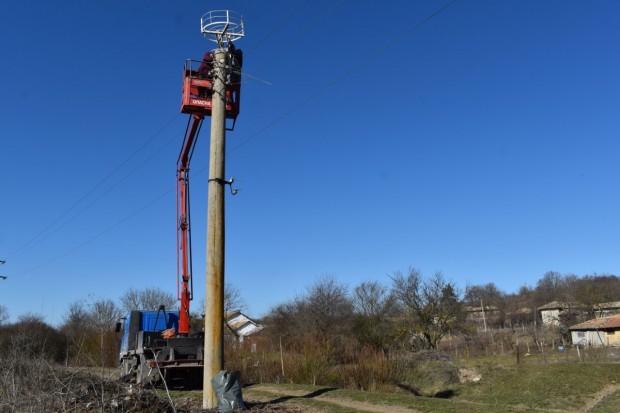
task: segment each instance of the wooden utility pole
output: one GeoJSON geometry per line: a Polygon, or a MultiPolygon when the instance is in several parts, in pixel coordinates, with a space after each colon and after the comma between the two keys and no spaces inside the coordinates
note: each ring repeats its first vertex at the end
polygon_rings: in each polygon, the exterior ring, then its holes
{"type": "MultiPolygon", "coordinates": [[[[237,62],[236,70],[241,70],[241,62],[230,57],[233,50],[232,43],[244,36],[243,17],[238,13],[227,10],[219,10],[206,13],[201,19],[201,31],[205,37],[217,43],[218,47],[214,52],[211,115],[210,161],[209,172],[207,224],[205,316],[205,326],[203,382],[203,410],[217,408],[217,400],[211,380],[224,368],[224,292],[225,278],[224,273],[225,253],[224,186],[232,184],[232,179],[226,182],[225,177],[226,99],[226,88],[230,78],[232,61],[237,62]]],[[[238,101],[234,118],[238,113],[238,101]]],[[[238,83],[236,99],[238,99],[238,83]]],[[[233,196],[235,191],[231,190],[233,196]]]]}
{"type": "Polygon", "coordinates": [[[225,201],[224,187],[227,183],[224,178],[225,170],[225,143],[226,121],[225,83],[227,67],[226,59],[227,55],[226,51],[220,46],[214,53],[214,77],[212,103],[209,177],[208,192],[206,267],[205,322],[205,332],[203,386],[203,409],[213,409],[217,403],[211,380],[224,366],[223,346],[224,308],[224,286],[225,232],[224,211],[225,201]]]}

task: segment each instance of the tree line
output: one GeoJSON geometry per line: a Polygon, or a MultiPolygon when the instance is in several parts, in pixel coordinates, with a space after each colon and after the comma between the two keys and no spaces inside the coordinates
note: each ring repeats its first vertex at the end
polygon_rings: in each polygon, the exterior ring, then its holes
{"type": "MultiPolygon", "coordinates": [[[[117,366],[120,337],[115,328],[117,323],[132,310],[144,309],[155,310],[163,306],[168,311],[178,310],[178,301],[175,295],[157,288],[134,289],[130,288],[120,298],[118,304],[111,299],[99,298],[92,298],[79,299],[69,304],[60,324],[55,327],[48,324],[43,316],[38,314],[21,314],[14,323],[8,323],[9,315],[6,307],[0,305],[0,353],[16,346],[23,349],[26,354],[43,355],[56,362],[67,364],[87,366],[117,366]]],[[[238,289],[230,285],[225,285],[225,308],[244,308],[245,304],[238,289]]],[[[204,300],[195,310],[192,319],[201,321],[204,308],[204,300]]]]}
{"type": "MultiPolygon", "coordinates": [[[[620,277],[608,274],[579,276],[548,271],[533,287],[523,286],[515,293],[505,293],[493,283],[467,285],[463,291],[439,272],[427,277],[415,268],[390,274],[388,283],[373,281],[362,282],[350,291],[331,276],[324,276],[308,287],[304,293],[289,301],[275,306],[263,320],[267,333],[279,340],[283,337],[295,347],[307,342],[319,343],[334,348],[337,354],[345,343],[368,348],[387,354],[398,351],[436,350],[447,335],[465,337],[475,335],[479,326],[469,315],[473,312],[487,312],[485,320],[489,328],[524,328],[536,325],[539,307],[552,301],[579,302],[587,311],[582,317],[593,316],[597,304],[620,300],[620,277]]],[[[569,323],[577,320],[562,320],[569,323]]]]}
{"type": "MultiPolygon", "coordinates": [[[[535,325],[538,307],[551,301],[578,302],[592,315],[597,304],[620,300],[620,277],[609,274],[594,274],[582,276],[549,272],[543,275],[534,286],[524,286],[514,293],[505,293],[493,283],[467,285],[463,291],[440,272],[425,277],[418,269],[412,268],[389,275],[388,282],[364,281],[350,289],[331,275],[322,276],[306,288],[304,293],[273,307],[259,322],[264,325],[263,335],[275,348],[285,346],[291,351],[321,351],[323,359],[344,362],[347,354],[356,354],[364,349],[390,358],[391,354],[413,353],[422,350],[437,350],[446,336],[474,337],[478,326],[467,317],[474,308],[492,310],[485,321],[490,328],[512,328],[535,325]]],[[[70,364],[115,366],[118,360],[119,335],[114,332],[115,323],[129,311],[137,309],[156,309],[163,305],[169,310],[177,309],[177,299],[173,294],[157,289],[146,288],[141,290],[129,289],[121,298],[118,304],[108,299],[79,299],[69,305],[59,326],[53,327],[47,324],[42,316],[28,314],[20,316],[15,323],[8,323],[8,310],[0,305],[0,351],[19,342],[26,343],[28,351],[44,352],[55,361],[70,364]]],[[[246,308],[239,289],[227,285],[225,289],[225,311],[246,308]]],[[[194,319],[200,321],[204,301],[197,309],[194,319]]]]}

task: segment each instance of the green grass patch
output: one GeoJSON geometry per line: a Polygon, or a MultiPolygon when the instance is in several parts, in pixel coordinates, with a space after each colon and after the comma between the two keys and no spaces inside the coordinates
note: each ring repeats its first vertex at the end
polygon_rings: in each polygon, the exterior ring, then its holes
{"type": "Polygon", "coordinates": [[[603,413],[616,412],[619,410],[620,402],[620,389],[610,394],[605,397],[591,409],[590,408],[589,413],[603,413]]]}
{"type": "MultiPolygon", "coordinates": [[[[582,411],[587,407],[593,406],[590,411],[594,413],[617,411],[620,404],[620,390],[616,391],[608,386],[620,385],[620,363],[557,363],[545,364],[541,363],[517,364],[511,356],[493,356],[454,363],[446,361],[428,361],[412,363],[402,382],[394,383],[390,391],[372,392],[349,389],[335,389],[329,386],[316,386],[301,384],[266,384],[247,387],[243,389],[244,400],[265,402],[311,408],[321,411],[339,412],[359,412],[364,411],[355,404],[362,403],[387,411],[393,406],[403,407],[426,413],[450,413],[454,412],[495,413],[582,411]],[[481,381],[462,383],[458,381],[458,369],[467,367],[481,377],[481,381]],[[351,407],[342,405],[351,400],[351,407]]],[[[202,391],[171,391],[173,400],[192,399],[201,399],[202,391]]]]}
{"type": "Polygon", "coordinates": [[[473,413],[496,413],[499,411],[506,413],[514,413],[526,411],[520,408],[509,406],[502,406],[500,411],[497,405],[489,405],[470,402],[453,398],[449,399],[444,399],[429,397],[400,394],[372,393],[364,393],[347,390],[339,390],[331,393],[328,397],[340,397],[375,405],[404,407],[427,413],[460,413],[464,412],[473,413]]]}
{"type": "Polygon", "coordinates": [[[362,407],[358,408],[354,406],[341,406],[348,401],[366,404],[381,408],[386,412],[396,407],[407,408],[426,413],[495,413],[499,411],[506,413],[519,413],[535,410],[509,406],[488,405],[461,400],[422,397],[404,394],[365,392],[354,390],[334,390],[328,387],[312,386],[269,385],[270,387],[282,390],[277,392],[255,390],[251,387],[244,393],[249,399],[253,398],[263,401],[268,400],[277,404],[283,403],[287,405],[294,405],[318,408],[330,412],[368,412],[362,407]],[[290,395],[291,391],[299,392],[303,390],[303,395],[295,396],[290,395]],[[322,394],[320,400],[310,396],[313,394],[322,394]]]}
{"type": "MultiPolygon", "coordinates": [[[[425,362],[416,364],[407,375],[405,385],[394,386],[394,392],[368,392],[342,389],[325,391],[320,401],[327,401],[331,398],[385,406],[401,406],[424,412],[471,412],[475,413],[508,412],[524,412],[581,411],[602,391],[609,386],[620,382],[620,364],[614,363],[597,364],[591,363],[522,364],[517,365],[513,357],[490,357],[472,360],[465,365],[460,366],[445,362],[425,362]],[[459,367],[467,367],[476,371],[482,377],[479,382],[458,383],[453,376],[459,367]]],[[[620,405],[620,391],[606,396],[594,407],[593,412],[615,411],[610,407],[620,405]]],[[[293,391],[302,392],[307,395],[328,387],[285,384],[287,385],[268,385],[281,390],[283,394],[293,391]]],[[[314,400],[313,397],[289,397],[293,400],[314,400]]],[[[253,394],[250,386],[243,394],[253,394]]]]}
{"type": "Polygon", "coordinates": [[[485,366],[477,366],[483,378],[479,383],[467,383],[458,387],[458,398],[490,405],[507,406],[522,406],[530,408],[568,410],[580,409],[593,395],[612,383],[620,382],[620,364],[560,364],[538,365],[514,365],[496,364],[485,366]]]}

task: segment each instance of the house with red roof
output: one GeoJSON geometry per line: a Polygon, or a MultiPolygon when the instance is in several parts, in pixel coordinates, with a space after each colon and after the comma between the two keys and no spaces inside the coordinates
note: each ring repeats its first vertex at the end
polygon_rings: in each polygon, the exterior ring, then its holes
{"type": "Polygon", "coordinates": [[[571,333],[571,337],[573,345],[582,345],[590,347],[620,346],[620,315],[614,315],[605,317],[592,319],[572,326],[569,329],[571,333]]]}

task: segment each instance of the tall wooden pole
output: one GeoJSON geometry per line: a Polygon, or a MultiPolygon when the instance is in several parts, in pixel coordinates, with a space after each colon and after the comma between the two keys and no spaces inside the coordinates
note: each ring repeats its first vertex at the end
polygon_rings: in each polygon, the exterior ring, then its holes
{"type": "Polygon", "coordinates": [[[217,403],[211,380],[224,366],[223,348],[224,304],[224,292],[225,226],[224,217],[225,137],[225,102],[226,51],[220,47],[214,52],[214,75],[211,122],[210,160],[208,192],[206,267],[205,322],[203,404],[203,410],[215,408],[217,403]]]}

